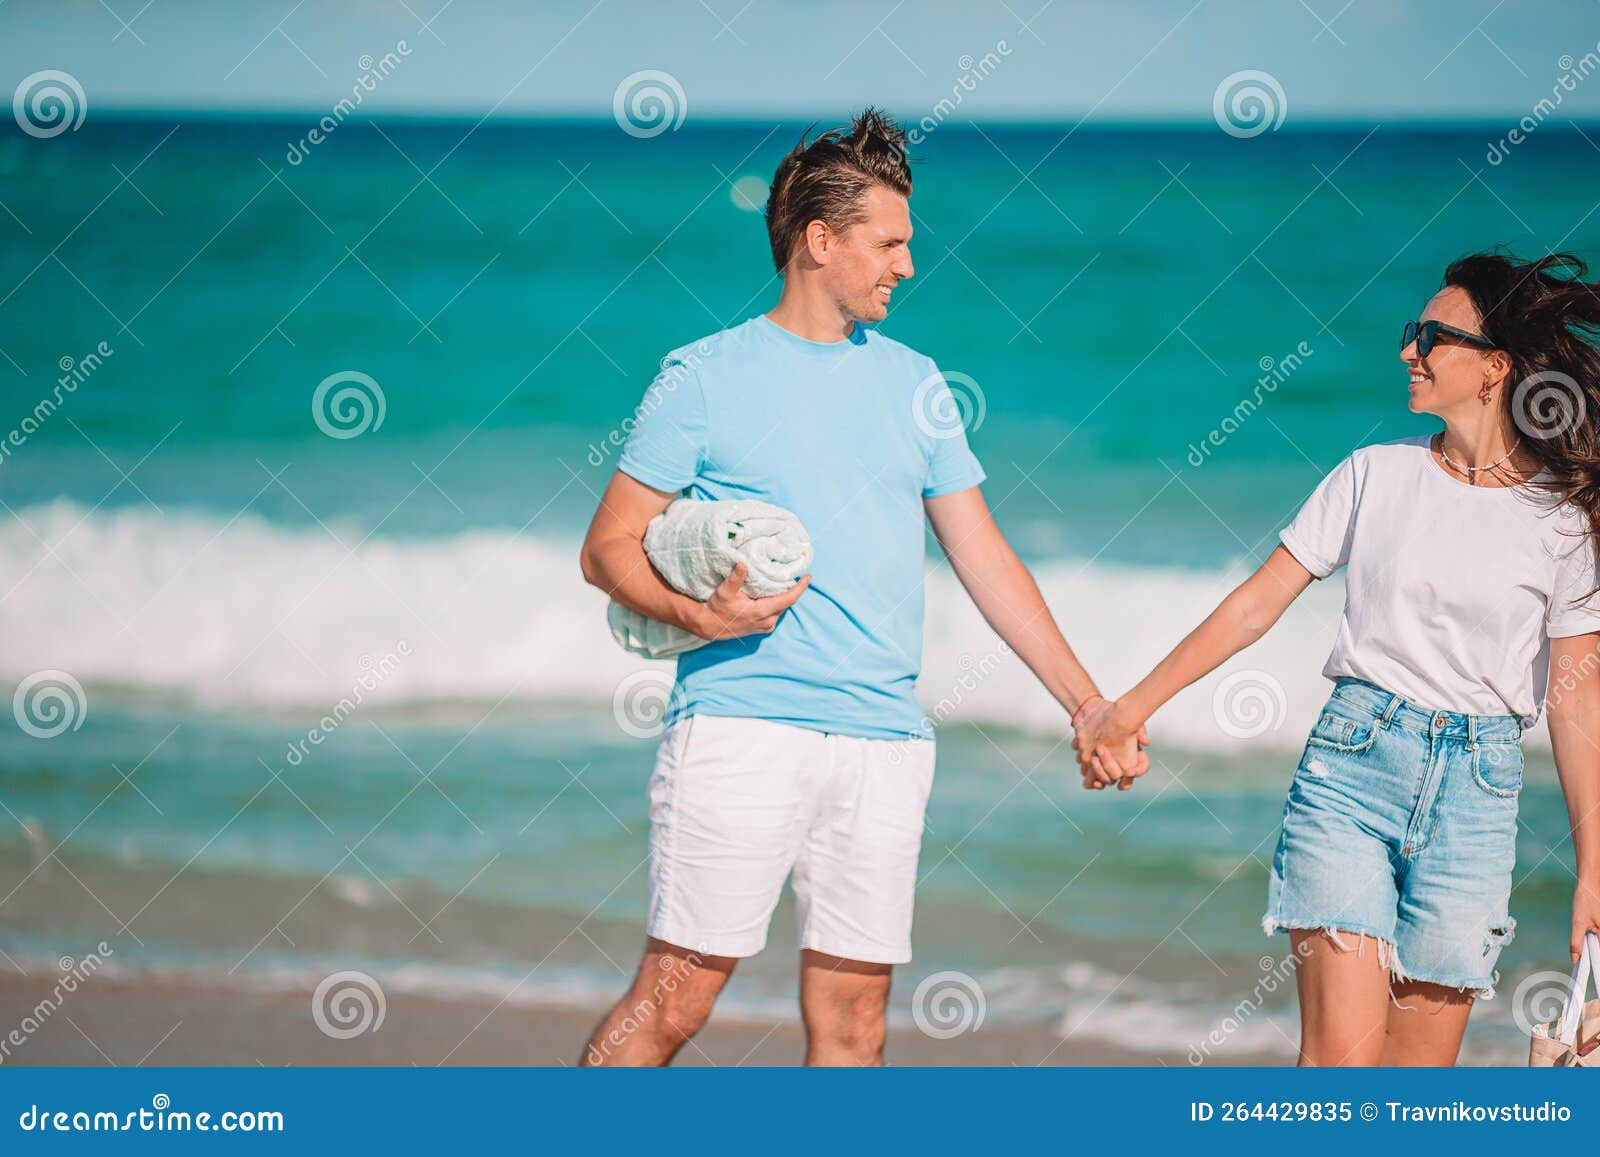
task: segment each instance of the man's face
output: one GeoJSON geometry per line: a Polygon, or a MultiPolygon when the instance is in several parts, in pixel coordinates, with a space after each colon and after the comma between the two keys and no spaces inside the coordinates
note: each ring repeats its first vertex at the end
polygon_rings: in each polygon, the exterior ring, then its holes
{"type": "Polygon", "coordinates": [[[864,196],[865,219],[830,237],[824,274],[826,286],[843,313],[853,319],[868,324],[885,318],[891,294],[897,284],[915,273],[908,247],[912,229],[907,198],[881,185],[872,185],[864,196]]]}

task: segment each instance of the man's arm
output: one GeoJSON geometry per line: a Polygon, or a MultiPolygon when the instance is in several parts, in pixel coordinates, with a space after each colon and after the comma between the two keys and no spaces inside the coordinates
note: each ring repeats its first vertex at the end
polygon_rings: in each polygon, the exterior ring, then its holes
{"type": "Polygon", "coordinates": [[[664,511],[676,495],[649,487],[620,471],[616,471],[603,494],[581,550],[580,563],[585,580],[605,592],[617,602],[649,618],[676,626],[708,639],[722,639],[772,631],[781,615],[809,585],[810,575],[806,575],[787,592],[766,598],[752,599],[742,589],[747,570],[741,562],[707,602],[701,603],[673,590],[651,566],[643,548],[643,536],[651,519],[664,511]]]}
{"type": "Polygon", "coordinates": [[[944,496],[925,499],[924,505],[935,535],[958,578],[987,622],[1070,714],[1100,693],[1057,627],[1030,572],[1013,551],[996,524],[979,487],[975,486],[944,496]]]}

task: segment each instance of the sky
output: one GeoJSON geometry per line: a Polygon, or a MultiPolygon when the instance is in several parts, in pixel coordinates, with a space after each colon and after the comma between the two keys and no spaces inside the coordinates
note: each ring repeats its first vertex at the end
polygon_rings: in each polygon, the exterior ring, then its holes
{"type": "Polygon", "coordinates": [[[1083,3],[1070,0],[984,0],[977,2],[742,0],[542,0],[0,0],[0,83],[10,92],[40,70],[65,71],[81,85],[90,109],[324,111],[356,88],[366,59],[392,54],[399,64],[364,96],[363,113],[606,117],[625,79],[647,70],[670,76],[674,109],[691,118],[811,118],[874,102],[911,121],[950,102],[949,119],[988,121],[1208,121],[1223,78],[1251,69],[1276,80],[1285,124],[1378,119],[1514,121],[1559,90],[1561,118],[1600,119],[1600,77],[1589,75],[1561,90],[1558,80],[1600,57],[1600,5],[1593,0],[1186,0],[1083,3]]]}

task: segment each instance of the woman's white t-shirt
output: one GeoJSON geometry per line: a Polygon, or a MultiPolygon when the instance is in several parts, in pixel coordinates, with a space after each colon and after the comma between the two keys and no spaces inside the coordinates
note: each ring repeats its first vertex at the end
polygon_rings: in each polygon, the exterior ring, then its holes
{"type": "Polygon", "coordinates": [[[1526,728],[1536,722],[1546,696],[1551,639],[1600,630],[1600,596],[1584,599],[1599,583],[1595,548],[1582,511],[1536,487],[1474,487],[1447,474],[1433,459],[1427,435],[1359,448],[1325,478],[1280,537],[1287,550],[1318,579],[1348,565],[1345,607],[1324,676],[1361,678],[1398,694],[1422,708],[1483,715],[1514,714],[1526,728]]]}

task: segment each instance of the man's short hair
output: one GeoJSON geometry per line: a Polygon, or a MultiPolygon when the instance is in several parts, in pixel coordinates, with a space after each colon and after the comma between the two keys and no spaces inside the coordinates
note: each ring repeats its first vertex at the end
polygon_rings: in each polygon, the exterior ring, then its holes
{"type": "Polygon", "coordinates": [[[865,219],[864,198],[869,188],[876,183],[909,198],[913,182],[905,150],[906,134],[889,116],[869,106],[848,127],[829,130],[808,143],[804,135],[779,165],[772,182],[766,209],[766,219],[774,266],[782,274],[811,221],[820,220],[839,233],[865,219]]]}

